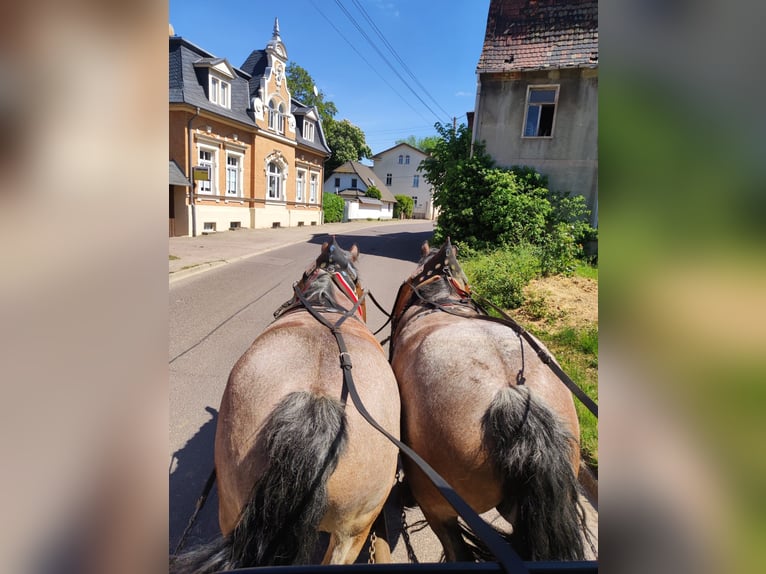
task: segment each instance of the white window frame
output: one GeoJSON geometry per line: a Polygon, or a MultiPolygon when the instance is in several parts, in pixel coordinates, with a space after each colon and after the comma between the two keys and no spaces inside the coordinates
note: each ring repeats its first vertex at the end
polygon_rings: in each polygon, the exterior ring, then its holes
{"type": "Polygon", "coordinates": [[[216,75],[210,74],[209,77],[209,100],[213,103],[221,106],[230,109],[231,95],[231,84],[216,75]]]}
{"type": "Polygon", "coordinates": [[[209,166],[210,177],[210,181],[199,181],[198,194],[217,195],[217,176],[218,150],[219,148],[197,143],[198,151],[197,155],[199,166],[209,166]],[[211,159],[202,159],[202,152],[210,153],[211,159]]]}
{"type": "Polygon", "coordinates": [[[243,166],[244,158],[243,154],[230,151],[226,151],[226,191],[225,193],[227,197],[243,197],[243,166]],[[234,171],[235,177],[234,181],[235,185],[235,189],[233,192],[230,190],[231,176],[232,171],[234,171]],[[236,168],[232,169],[232,167],[229,163],[230,158],[236,159],[237,163],[236,168]]]}
{"type": "Polygon", "coordinates": [[[315,172],[310,172],[310,186],[309,203],[313,204],[317,204],[319,174],[315,172]]]}
{"type": "Polygon", "coordinates": [[[280,102],[275,98],[272,98],[269,102],[268,109],[269,129],[280,134],[284,134],[284,104],[280,102]]]}
{"type": "Polygon", "coordinates": [[[408,165],[410,164],[410,155],[406,155],[405,158],[405,164],[408,165]]]}
{"type": "Polygon", "coordinates": [[[266,190],[267,200],[272,201],[283,201],[283,172],[282,170],[276,161],[270,161],[267,167],[266,174],[266,190]],[[272,195],[272,189],[276,189],[276,194],[272,195]],[[275,168],[276,172],[271,171],[272,166],[275,168]],[[274,184],[272,187],[272,180],[274,184]]]}
{"type": "Polygon", "coordinates": [[[398,164],[401,165],[403,164],[403,155],[400,154],[398,157],[398,164]]]}
{"type": "Polygon", "coordinates": [[[298,169],[296,171],[296,202],[304,202],[306,186],[306,170],[298,169]]]}
{"type": "Polygon", "coordinates": [[[555,130],[556,119],[558,108],[558,101],[560,85],[548,84],[529,84],[527,88],[526,100],[522,125],[521,137],[525,139],[550,139],[554,136],[555,130]],[[541,113],[543,105],[552,105],[548,102],[539,103],[535,102],[530,102],[531,96],[534,91],[555,90],[554,100],[552,104],[554,106],[553,115],[551,122],[551,131],[549,135],[527,135],[527,126],[529,119],[530,107],[536,107],[538,109],[535,127],[535,134],[539,131],[541,113]]]}
{"type": "Polygon", "coordinates": [[[391,186],[392,184],[392,173],[387,173],[386,176],[386,186],[391,186]]]}
{"type": "Polygon", "coordinates": [[[303,137],[308,141],[314,141],[314,129],[315,131],[314,122],[304,119],[303,126],[303,137]]]}
{"type": "Polygon", "coordinates": [[[412,187],[414,188],[418,188],[419,186],[419,176],[420,175],[416,174],[414,175],[413,176],[413,180],[412,187]]]}

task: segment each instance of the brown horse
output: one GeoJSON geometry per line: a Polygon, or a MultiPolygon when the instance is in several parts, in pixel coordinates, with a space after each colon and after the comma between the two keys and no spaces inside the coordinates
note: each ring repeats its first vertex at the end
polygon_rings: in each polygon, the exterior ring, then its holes
{"type": "MultiPolygon", "coordinates": [[[[570,392],[529,346],[508,326],[476,318],[486,314],[471,298],[468,283],[448,240],[441,250],[432,249],[425,243],[419,268],[400,288],[392,316],[391,363],[399,384],[402,403],[402,439],[438,471],[456,491],[479,514],[494,508],[512,525],[513,533],[505,536],[523,560],[581,560],[584,556],[585,516],[578,500],[577,473],[579,466],[579,425],[570,392]]],[[[404,468],[413,495],[443,547],[448,561],[463,561],[486,557],[486,550],[470,530],[458,522],[457,513],[418,468],[404,458],[404,468]]]]}
{"type": "Polygon", "coordinates": [[[396,381],[382,348],[364,323],[364,305],[357,301],[363,294],[355,267],[357,247],[345,252],[334,241],[323,245],[320,255],[296,286],[296,296],[275,312],[277,318],[254,342],[233,367],[221,402],[215,441],[215,459],[219,496],[219,520],[223,538],[173,560],[174,572],[212,572],[245,567],[311,563],[320,531],[331,533],[323,563],[352,563],[357,557],[393,485],[397,463],[397,448],[365,421],[346,397],[338,344],[332,332],[308,312],[307,304],[333,325],[346,315],[339,329],[353,363],[353,381],[366,408],[380,424],[398,436],[400,404],[396,381]]]}

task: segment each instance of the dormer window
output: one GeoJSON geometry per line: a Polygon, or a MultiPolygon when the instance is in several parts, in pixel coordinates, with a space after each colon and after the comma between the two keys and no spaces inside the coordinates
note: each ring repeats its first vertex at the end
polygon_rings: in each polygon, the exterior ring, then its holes
{"type": "Polygon", "coordinates": [[[226,108],[230,109],[231,105],[230,100],[230,96],[231,88],[230,83],[222,79],[211,74],[209,78],[209,86],[208,95],[211,102],[226,108]]]}
{"type": "Polygon", "coordinates": [[[303,137],[308,141],[314,141],[314,132],[315,128],[313,122],[304,119],[303,126],[303,137]]]}

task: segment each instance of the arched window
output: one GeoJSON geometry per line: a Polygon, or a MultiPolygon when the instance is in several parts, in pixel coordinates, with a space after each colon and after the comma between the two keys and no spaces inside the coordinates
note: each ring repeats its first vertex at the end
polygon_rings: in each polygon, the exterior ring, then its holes
{"type": "Polygon", "coordinates": [[[403,155],[399,155],[398,158],[398,164],[403,164],[403,155]]]}
{"type": "Polygon", "coordinates": [[[405,164],[409,165],[410,163],[410,156],[408,155],[406,155],[405,160],[405,164]]]}
{"type": "Polygon", "coordinates": [[[284,133],[284,125],[285,107],[283,103],[279,103],[273,98],[269,103],[269,128],[280,133],[284,133]]]}
{"type": "Polygon", "coordinates": [[[272,161],[268,164],[267,177],[267,198],[274,200],[282,200],[282,173],[278,164],[272,161]]]}

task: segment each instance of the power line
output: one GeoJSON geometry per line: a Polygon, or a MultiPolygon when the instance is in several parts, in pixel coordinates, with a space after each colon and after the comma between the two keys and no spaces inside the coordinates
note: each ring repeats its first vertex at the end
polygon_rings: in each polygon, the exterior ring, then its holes
{"type": "Polygon", "coordinates": [[[366,10],[358,0],[352,0],[353,3],[371,26],[377,35],[382,41],[389,51],[399,63],[402,68],[418,86],[424,94],[430,98],[433,102],[447,117],[452,117],[428,91],[421,83],[417,77],[410,69],[405,62],[399,55],[379,28],[366,10]]]}
{"type": "Polygon", "coordinates": [[[328,18],[312,0],[312,5],[331,26],[338,34],[338,36],[344,39],[357,54],[391,89],[395,94],[399,96],[402,100],[406,104],[425,121],[427,121],[425,117],[390,84],[380,73],[357,49],[346,37],[346,35],[337,28],[330,18],[328,18]]]}
{"type": "Polygon", "coordinates": [[[402,76],[391,63],[388,58],[384,55],[367,34],[351,13],[345,7],[340,0],[335,0],[336,5],[340,8],[358,31],[378,54],[381,58],[412,93],[438,120],[442,119],[423,99],[402,76]]]}

